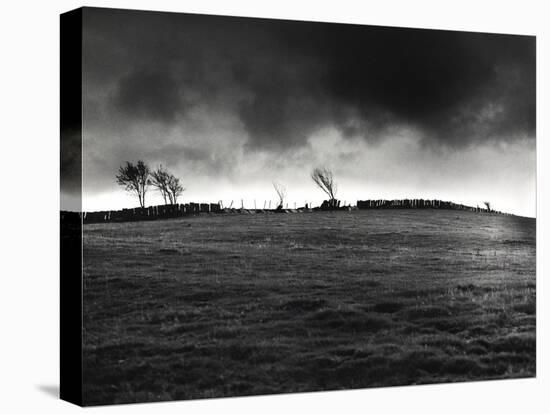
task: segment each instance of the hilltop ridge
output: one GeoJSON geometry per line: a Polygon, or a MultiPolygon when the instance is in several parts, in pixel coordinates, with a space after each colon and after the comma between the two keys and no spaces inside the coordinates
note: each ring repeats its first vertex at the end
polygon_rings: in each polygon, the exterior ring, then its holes
{"type": "Polygon", "coordinates": [[[459,210],[481,213],[489,213],[511,215],[503,212],[465,205],[452,202],[434,199],[397,199],[391,200],[378,199],[374,200],[358,200],[356,205],[342,205],[339,200],[326,200],[319,206],[315,207],[305,206],[293,209],[258,209],[236,208],[223,208],[221,203],[196,203],[192,202],[183,204],[158,205],[141,208],[141,207],[118,210],[109,210],[86,212],[61,212],[61,219],[66,220],[82,218],[83,223],[94,223],[153,220],[169,218],[182,217],[199,214],[212,214],[235,213],[251,214],[272,213],[296,213],[322,211],[347,211],[357,209],[430,209],[459,210]]]}

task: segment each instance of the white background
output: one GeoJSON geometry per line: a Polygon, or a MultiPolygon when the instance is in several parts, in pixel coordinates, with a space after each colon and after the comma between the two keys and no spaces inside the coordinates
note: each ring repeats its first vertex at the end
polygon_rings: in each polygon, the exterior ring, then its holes
{"type": "MultiPolygon", "coordinates": [[[[0,168],[2,178],[0,196],[0,382],[0,411],[5,413],[28,412],[73,412],[81,409],[57,399],[59,367],[58,345],[59,279],[58,273],[59,145],[58,101],[59,75],[59,13],[81,6],[77,1],[13,1],[4,3],[0,13],[1,124],[0,168]]],[[[229,413],[336,412],[462,413],[467,412],[529,413],[548,412],[550,383],[548,319],[550,296],[543,276],[549,264],[543,257],[547,247],[548,221],[543,211],[546,194],[542,187],[548,177],[548,168],[544,162],[549,155],[544,118],[548,113],[549,82],[544,69],[546,59],[548,69],[550,13],[544,8],[545,1],[382,1],[334,1],[324,4],[317,1],[161,1],[93,1],[84,5],[325,21],[529,34],[536,34],[538,47],[538,128],[537,132],[538,184],[537,242],[538,360],[537,379],[333,392],[133,405],[86,409],[90,411],[143,412],[229,413]]]]}

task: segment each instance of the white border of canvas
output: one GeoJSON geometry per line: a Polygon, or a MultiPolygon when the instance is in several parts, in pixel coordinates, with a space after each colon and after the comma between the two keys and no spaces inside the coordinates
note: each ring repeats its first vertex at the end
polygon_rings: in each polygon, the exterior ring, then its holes
{"type": "Polygon", "coordinates": [[[549,155],[544,118],[549,84],[543,71],[549,55],[549,14],[543,1],[418,0],[355,1],[341,0],[334,2],[287,0],[272,1],[174,0],[97,0],[85,5],[77,1],[59,0],[55,2],[39,1],[14,1],[3,4],[0,20],[2,108],[0,159],[4,178],[0,192],[1,242],[0,279],[1,385],[0,412],[73,412],[80,409],[57,399],[58,376],[59,283],[58,230],[59,192],[58,94],[59,86],[59,14],[82,5],[322,21],[537,35],[538,61],[537,111],[538,115],[537,142],[538,181],[537,186],[537,302],[538,365],[536,379],[496,381],[272,396],[131,405],[88,409],[92,411],[113,410],[120,412],[253,413],[308,412],[312,413],[353,412],[442,413],[497,412],[501,413],[544,412],[550,383],[550,369],[546,349],[550,349],[548,334],[544,327],[548,319],[548,285],[542,278],[549,261],[543,257],[547,247],[548,221],[544,212],[545,196],[543,186],[548,176],[549,155]],[[30,197],[21,195],[21,183],[37,182],[30,197]]]}

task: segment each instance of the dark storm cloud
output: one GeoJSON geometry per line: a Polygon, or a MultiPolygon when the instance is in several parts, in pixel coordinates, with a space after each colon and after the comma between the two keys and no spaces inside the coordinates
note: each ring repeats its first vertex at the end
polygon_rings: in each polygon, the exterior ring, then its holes
{"type": "Polygon", "coordinates": [[[111,110],[126,117],[161,122],[169,126],[184,121],[190,110],[199,106],[230,114],[239,119],[248,135],[246,148],[278,151],[305,145],[310,134],[324,127],[335,126],[346,136],[357,136],[376,141],[387,128],[403,125],[417,129],[427,144],[457,148],[478,144],[535,137],[535,41],[534,37],[364,26],[191,15],[86,9],[85,20],[90,57],[86,69],[90,85],[100,88],[111,85],[108,104],[111,110]]]}
{"type": "Polygon", "coordinates": [[[114,102],[124,114],[135,116],[144,117],[154,120],[158,120],[166,122],[171,122],[179,112],[183,110],[183,102],[180,96],[179,89],[179,85],[170,73],[166,73],[162,71],[140,69],[121,78],[116,92],[114,96],[114,102]]]}
{"type": "Polygon", "coordinates": [[[352,117],[339,115],[336,119],[344,132],[361,135],[362,125],[371,125],[376,129],[398,122],[408,123],[421,128],[428,138],[443,144],[462,146],[477,140],[514,138],[519,135],[534,135],[535,121],[535,38],[515,36],[346,25],[313,25],[307,35],[300,35],[303,29],[294,24],[293,30],[284,33],[287,44],[299,54],[314,56],[327,65],[320,86],[335,107],[351,107],[355,112],[352,117]]]}
{"type": "Polygon", "coordinates": [[[82,152],[80,128],[75,126],[63,126],[61,131],[60,148],[60,187],[62,192],[69,194],[80,195],[81,187],[82,152]]]}

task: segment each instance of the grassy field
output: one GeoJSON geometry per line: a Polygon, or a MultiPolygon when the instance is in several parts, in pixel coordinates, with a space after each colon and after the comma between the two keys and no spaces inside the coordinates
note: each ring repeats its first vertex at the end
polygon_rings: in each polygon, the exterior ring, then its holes
{"type": "Polygon", "coordinates": [[[535,219],[493,214],[437,210],[364,210],[286,214],[241,214],[209,215],[162,221],[88,225],[84,226],[84,399],[85,405],[323,390],[534,376],[535,372],[535,219]]]}

